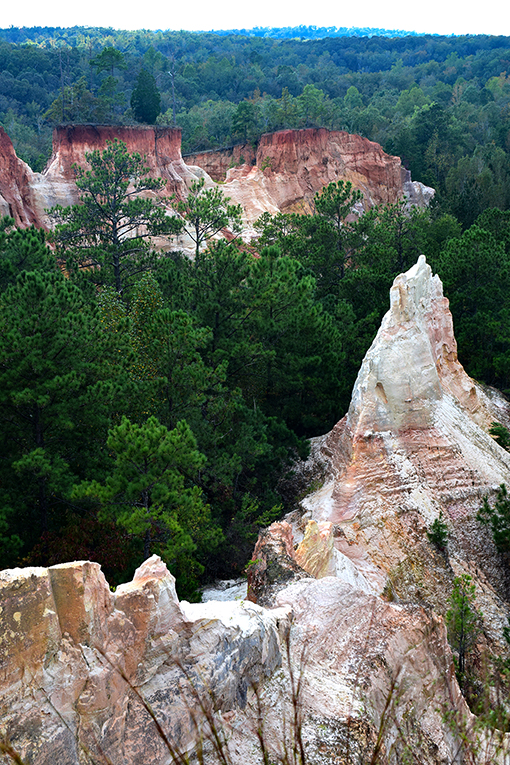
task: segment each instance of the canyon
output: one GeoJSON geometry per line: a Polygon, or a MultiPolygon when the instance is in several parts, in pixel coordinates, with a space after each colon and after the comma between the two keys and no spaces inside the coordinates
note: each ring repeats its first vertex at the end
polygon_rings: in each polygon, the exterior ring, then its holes
{"type": "MultiPolygon", "coordinates": [[[[143,157],[150,176],[164,178],[163,202],[171,215],[172,196],[178,199],[186,197],[191,182],[204,179],[206,188],[211,188],[219,181],[226,196],[243,208],[243,238],[249,240],[256,234],[253,225],[261,214],[309,210],[315,193],[328,183],[342,178],[363,192],[365,208],[406,198],[413,204],[426,205],[434,191],[411,181],[399,158],[386,155],[380,146],[357,135],[323,129],[287,130],[262,136],[256,150],[249,144],[227,150],[198,154],[183,159],[181,152],[181,133],[179,129],[167,128],[89,125],[66,125],[54,129],[52,155],[43,173],[35,173],[17,157],[8,135],[0,127],[0,215],[11,215],[18,226],[35,225],[50,228],[52,223],[47,211],[56,205],[67,206],[78,202],[79,196],[74,180],[73,164],[87,167],[86,152],[105,149],[107,141],[117,139],[125,143],[129,152],[137,152],[143,157]]],[[[174,241],[158,241],[158,246],[164,250],[169,248],[192,249],[189,241],[183,237],[174,241]]]]}
{"type": "Polygon", "coordinates": [[[193,751],[202,739],[205,763],[219,762],[211,728],[220,734],[231,764],[263,763],[258,743],[262,729],[270,762],[283,762],[285,748],[303,745],[308,765],[394,765],[418,761],[426,765],[506,763],[509,753],[508,734],[479,727],[459,688],[444,621],[455,575],[470,574],[476,590],[476,607],[483,612],[483,630],[475,648],[480,658],[509,652],[503,635],[509,610],[508,569],[487,531],[475,518],[483,497],[510,480],[510,455],[488,433],[492,421],[510,425],[510,407],[500,394],[469,379],[458,360],[451,314],[439,280],[421,255],[416,265],[396,278],[390,292],[390,308],[361,366],[347,415],[326,435],[313,439],[310,459],[296,466],[294,482],[304,488],[293,512],[261,533],[248,570],[248,600],[190,604],[177,598],[172,575],[156,555],[141,564],[132,581],[111,591],[97,563],[75,562],[44,568],[14,569],[0,572],[0,711],[3,733],[22,757],[34,765],[88,763],[167,763],[176,761],[176,752],[193,751]],[[439,551],[427,538],[427,531],[442,512],[449,531],[447,550],[439,551]]]}

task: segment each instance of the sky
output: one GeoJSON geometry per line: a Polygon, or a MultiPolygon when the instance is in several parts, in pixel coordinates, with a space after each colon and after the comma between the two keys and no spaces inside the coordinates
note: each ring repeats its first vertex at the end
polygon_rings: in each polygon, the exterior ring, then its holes
{"type": "Polygon", "coordinates": [[[254,2],[235,0],[202,0],[140,3],[135,0],[88,0],[84,2],[73,2],[69,0],[23,0],[23,2],[4,2],[0,16],[0,27],[5,28],[11,26],[103,26],[124,29],[218,30],[242,28],[311,25],[319,27],[364,27],[401,30],[441,34],[481,34],[510,35],[510,13],[506,11],[497,13],[487,7],[485,13],[479,3],[465,3],[461,5],[450,0],[430,0],[425,3],[415,3],[409,0],[369,0],[331,3],[327,0],[317,4],[308,0],[258,0],[254,2]]]}

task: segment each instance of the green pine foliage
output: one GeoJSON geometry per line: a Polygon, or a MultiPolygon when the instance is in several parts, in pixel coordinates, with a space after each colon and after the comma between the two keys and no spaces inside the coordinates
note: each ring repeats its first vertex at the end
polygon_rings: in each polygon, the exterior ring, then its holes
{"type": "Polygon", "coordinates": [[[2,294],[0,300],[0,418],[1,426],[3,507],[12,517],[11,531],[23,540],[25,550],[35,543],[40,535],[53,527],[65,507],[65,498],[73,482],[85,472],[87,464],[96,464],[101,441],[97,437],[105,402],[96,388],[102,366],[100,328],[94,305],[87,300],[76,285],[72,284],[58,271],[24,271],[2,294]]]}
{"type": "Polygon", "coordinates": [[[453,650],[457,671],[457,677],[461,688],[465,694],[469,694],[472,679],[469,670],[469,663],[470,655],[482,630],[482,613],[476,609],[475,600],[476,594],[475,587],[470,576],[465,574],[454,579],[452,593],[450,599],[450,607],[446,615],[446,623],[449,642],[453,650]]]}
{"type": "Polygon", "coordinates": [[[484,497],[482,506],[479,511],[477,517],[480,522],[485,525],[490,527],[493,537],[496,546],[500,552],[507,553],[510,551],[510,500],[505,483],[501,484],[496,493],[496,496],[493,507],[489,502],[489,496],[484,497]]]}
{"type": "Polygon", "coordinates": [[[14,220],[6,216],[0,220],[0,292],[4,291],[6,287],[15,282],[18,275],[23,271],[55,271],[56,267],[55,259],[47,247],[43,230],[32,227],[25,229],[17,229],[14,225],[14,220]]]}
{"type": "Polygon", "coordinates": [[[431,544],[437,547],[440,551],[444,551],[446,549],[448,541],[448,529],[447,525],[444,521],[444,517],[441,510],[439,517],[434,520],[427,532],[427,536],[431,544]]]}
{"type": "Polygon", "coordinates": [[[508,451],[510,450],[510,433],[506,427],[499,423],[493,422],[489,430],[489,434],[494,437],[494,438],[501,447],[508,451]]]}
{"type": "Polygon", "coordinates": [[[203,572],[203,567],[194,555],[199,547],[210,552],[221,540],[221,531],[212,521],[209,507],[203,503],[201,492],[194,479],[206,458],[197,451],[194,436],[185,421],[179,421],[173,431],[158,423],[157,417],[151,416],[140,426],[123,417],[120,424],[110,429],[106,444],[114,460],[104,483],[86,481],[74,486],[73,497],[89,497],[98,502],[100,507],[99,516],[102,520],[112,519],[130,534],[143,540],[143,559],[157,551],[177,577],[182,593],[192,596],[198,585],[197,576],[203,572]]]}
{"type": "Polygon", "coordinates": [[[131,97],[130,103],[135,119],[139,122],[150,124],[155,124],[157,118],[161,110],[161,96],[157,88],[154,76],[143,67],[139,74],[133,91],[131,97]]]}

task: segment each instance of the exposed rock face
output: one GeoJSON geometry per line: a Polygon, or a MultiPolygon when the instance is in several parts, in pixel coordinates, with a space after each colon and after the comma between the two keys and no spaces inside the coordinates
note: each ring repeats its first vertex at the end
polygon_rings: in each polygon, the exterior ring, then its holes
{"type": "Polygon", "coordinates": [[[151,705],[168,734],[184,748],[194,740],[192,713],[196,703],[184,673],[207,699],[206,688],[212,688],[220,711],[245,706],[248,686],[272,674],[281,663],[278,628],[288,623],[288,606],[268,612],[256,605],[242,602],[191,604],[177,602],[173,577],[155,555],[136,571],[134,580],[111,593],[97,563],[73,563],[45,568],[16,569],[0,573],[0,724],[17,750],[34,765],[53,762],[62,765],[81,762],[86,749],[101,763],[105,754],[111,763],[167,763],[168,755],[133,687],[151,705]]]}
{"type": "Polygon", "coordinates": [[[185,155],[184,158],[186,162],[194,166],[200,166],[215,182],[224,182],[228,172],[231,168],[246,165],[251,166],[256,164],[257,158],[257,152],[249,142],[245,144],[238,144],[224,149],[203,151],[185,155]]]}
{"type": "MultiPolygon", "coordinates": [[[[445,614],[452,576],[467,572],[475,578],[478,603],[485,616],[486,634],[503,646],[501,628],[507,624],[508,570],[495,548],[487,530],[475,520],[483,497],[502,483],[510,483],[510,455],[487,434],[492,421],[508,422],[508,403],[494,392],[489,394],[467,376],[458,360],[451,315],[438,276],[433,277],[423,255],[412,269],[395,280],[390,296],[391,306],[359,372],[348,413],[330,433],[315,441],[313,458],[330,466],[323,487],[304,499],[305,516],[294,525],[298,540],[302,537],[307,521],[331,525],[334,547],[329,564],[343,577],[371,592],[431,604],[445,614]],[[450,530],[449,556],[440,555],[427,540],[426,529],[443,510],[450,530]]],[[[310,562],[300,556],[301,566],[310,571],[310,562]]],[[[322,566],[326,570],[329,561],[323,559],[322,566]]],[[[300,546],[307,547],[306,535],[300,546]]]]}
{"type": "MultiPolygon", "coordinates": [[[[180,130],[168,128],[84,125],[70,125],[56,128],[54,132],[52,157],[42,174],[32,172],[28,166],[17,158],[9,138],[4,132],[0,132],[0,212],[11,214],[19,225],[50,226],[47,210],[57,204],[67,206],[78,202],[78,192],[74,180],[73,163],[86,167],[86,153],[95,150],[103,150],[108,140],[119,139],[125,143],[129,152],[138,152],[143,156],[152,176],[163,178],[166,183],[165,194],[184,197],[191,182],[204,178],[207,187],[213,187],[214,180],[226,180],[223,189],[234,203],[242,205],[246,239],[253,235],[252,225],[263,212],[294,211],[308,210],[315,193],[328,183],[341,179],[351,181],[356,189],[363,191],[366,207],[381,203],[390,203],[402,198],[412,189],[416,203],[423,204],[426,196],[417,193],[398,157],[386,155],[380,146],[359,136],[323,129],[288,130],[262,136],[256,151],[248,144],[217,152],[205,152],[188,157],[186,162],[182,159],[180,130]]],[[[186,248],[187,244],[184,240],[178,243],[186,248]]]]}
{"type": "Polygon", "coordinates": [[[186,159],[200,166],[216,181],[226,181],[229,189],[234,187],[234,182],[243,179],[260,184],[265,188],[277,208],[283,211],[308,207],[314,194],[327,184],[340,178],[351,181],[355,187],[363,191],[368,205],[395,202],[407,193],[416,194],[409,172],[402,168],[400,159],[386,154],[379,145],[360,136],[321,128],[310,128],[299,130],[288,130],[262,135],[255,153],[251,144],[244,144],[217,151],[210,151],[188,155],[186,159]],[[283,176],[287,182],[282,183],[283,176]]]}
{"type": "MultiPolygon", "coordinates": [[[[141,699],[149,703],[168,739],[181,751],[191,747],[197,738],[195,724],[205,724],[198,699],[209,709],[226,736],[233,765],[257,762],[256,734],[259,718],[253,684],[257,684],[267,741],[275,756],[292,733],[289,723],[293,718],[290,667],[300,683],[299,706],[309,765],[367,764],[384,721],[380,763],[402,763],[409,743],[426,765],[453,762],[463,734],[469,735],[472,718],[458,690],[442,620],[419,606],[390,604],[330,576],[319,580],[302,578],[275,592],[275,608],[268,610],[247,602],[178,603],[173,578],[155,555],[139,568],[132,582],[111,593],[97,563],[73,563],[45,568],[19,569],[1,572],[0,715],[3,730],[16,750],[33,765],[77,765],[91,758],[97,763],[166,765],[171,759],[141,699]],[[445,713],[454,714],[454,725],[444,723],[445,713]]],[[[281,523],[272,536],[288,537],[288,529],[281,523]]],[[[217,762],[211,751],[207,762],[217,762]]]]}
{"type": "Polygon", "coordinates": [[[137,152],[143,157],[151,175],[161,177],[173,181],[175,177],[172,171],[174,163],[183,163],[180,150],[181,142],[181,129],[167,128],[88,125],[69,125],[55,128],[53,138],[53,151],[52,156],[45,170],[45,176],[74,180],[73,164],[87,166],[85,154],[95,150],[103,151],[107,141],[116,139],[126,144],[128,152],[137,152]]]}
{"type": "Polygon", "coordinates": [[[70,125],[55,128],[53,136],[53,153],[47,166],[42,174],[34,174],[31,184],[32,192],[32,204],[38,223],[45,226],[51,225],[46,211],[57,204],[67,206],[78,202],[78,192],[75,182],[73,163],[87,168],[86,153],[96,150],[101,151],[105,149],[108,141],[117,139],[125,143],[130,153],[137,152],[143,157],[150,176],[163,178],[166,183],[164,193],[168,195],[174,194],[178,197],[186,196],[188,183],[203,176],[203,172],[198,168],[190,168],[183,162],[180,150],[181,134],[180,129],[145,127],[82,125],[70,125]]]}
{"type": "Polygon", "coordinates": [[[351,182],[354,188],[363,191],[365,210],[377,204],[390,204],[407,197],[409,204],[425,207],[434,194],[434,190],[411,181],[410,173],[402,167],[400,159],[386,154],[379,145],[360,136],[321,128],[311,128],[300,130],[286,130],[261,136],[255,155],[250,144],[241,145],[226,150],[190,155],[189,160],[199,165],[216,180],[225,181],[224,190],[237,203],[243,205],[247,238],[252,234],[251,225],[263,212],[306,212],[310,210],[314,195],[330,182],[342,179],[351,182]]]}
{"type": "Polygon", "coordinates": [[[274,523],[267,529],[261,532],[253,553],[252,560],[248,568],[248,599],[261,605],[273,606],[275,595],[291,581],[309,577],[310,572],[306,572],[296,561],[294,554],[292,527],[286,522],[281,523],[274,523]]]}
{"type": "Polygon", "coordinates": [[[32,191],[35,175],[25,163],[17,157],[10,139],[1,126],[0,129],[0,216],[11,216],[19,227],[23,227],[39,223],[33,206],[32,191]]]}
{"type": "Polygon", "coordinates": [[[257,167],[267,166],[267,177],[277,176],[273,180],[273,193],[279,201],[278,207],[282,209],[291,208],[328,183],[342,178],[353,183],[354,187],[363,191],[367,205],[393,202],[402,196],[402,168],[400,158],[386,155],[380,145],[359,136],[337,131],[330,131],[324,128],[312,128],[301,130],[287,130],[262,136],[257,151],[257,167]],[[290,175],[296,186],[295,195],[282,189],[281,178],[285,175],[290,175]]]}

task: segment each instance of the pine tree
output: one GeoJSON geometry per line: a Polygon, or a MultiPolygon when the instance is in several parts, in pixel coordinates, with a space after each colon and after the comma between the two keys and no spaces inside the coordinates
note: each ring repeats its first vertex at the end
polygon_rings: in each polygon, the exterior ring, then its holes
{"type": "Polygon", "coordinates": [[[18,229],[14,227],[14,219],[5,216],[0,222],[0,292],[4,290],[8,285],[14,283],[17,277],[23,270],[32,271],[56,271],[55,257],[50,251],[45,242],[45,234],[43,230],[32,227],[25,229],[18,229]]]}
{"type": "Polygon", "coordinates": [[[154,266],[155,255],[151,248],[151,237],[162,234],[174,234],[181,230],[181,224],[177,217],[167,215],[159,199],[149,198],[143,193],[160,191],[164,185],[164,180],[149,177],[149,171],[138,153],[129,153],[123,141],[107,141],[107,147],[101,152],[97,150],[85,154],[90,170],[75,166],[77,176],[76,183],[81,192],[80,204],[65,208],[58,206],[52,209],[52,216],[57,223],[55,237],[61,257],[65,259],[70,270],[80,270],[96,284],[111,284],[120,295],[134,278],[154,266]]]}
{"type": "Polygon", "coordinates": [[[154,124],[161,110],[161,96],[157,87],[155,77],[145,69],[141,69],[131,96],[131,105],[136,121],[148,124],[154,124]]]}
{"type": "Polygon", "coordinates": [[[104,349],[99,342],[100,326],[93,304],[86,300],[80,290],[59,272],[49,273],[23,272],[0,298],[0,423],[2,458],[0,466],[4,510],[10,508],[9,528],[23,540],[26,549],[52,526],[54,514],[64,505],[66,495],[76,478],[84,475],[90,461],[96,463],[97,437],[104,424],[104,401],[94,399],[93,393],[102,369],[104,349]]]}
{"type": "Polygon", "coordinates": [[[96,499],[101,505],[100,518],[112,518],[130,533],[144,540],[144,560],[156,549],[171,567],[187,594],[197,586],[197,576],[204,568],[195,556],[198,546],[207,546],[210,550],[221,541],[221,533],[211,521],[209,508],[203,503],[199,487],[193,484],[193,478],[206,460],[197,450],[194,436],[185,421],[181,421],[170,431],[153,416],[140,426],[123,417],[121,424],[110,429],[107,446],[115,461],[105,482],[84,482],[74,488],[75,497],[86,496],[96,499]]]}
{"type": "Polygon", "coordinates": [[[462,691],[466,691],[469,679],[466,670],[468,657],[481,631],[482,615],[475,607],[475,587],[469,574],[454,578],[452,594],[450,600],[450,608],[446,615],[446,621],[449,642],[456,655],[457,675],[462,691]]]}
{"type": "Polygon", "coordinates": [[[198,264],[201,249],[203,244],[227,227],[237,233],[240,231],[242,210],[241,205],[229,205],[230,198],[226,197],[220,188],[205,189],[205,182],[202,177],[199,181],[191,183],[187,199],[177,202],[177,209],[184,217],[184,228],[195,244],[195,264],[198,264]]]}

